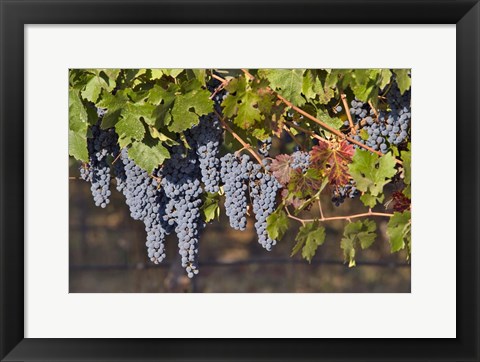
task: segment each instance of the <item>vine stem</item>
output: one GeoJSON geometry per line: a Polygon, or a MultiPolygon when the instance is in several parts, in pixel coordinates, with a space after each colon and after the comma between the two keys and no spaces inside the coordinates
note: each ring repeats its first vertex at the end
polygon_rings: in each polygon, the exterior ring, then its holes
{"type": "Polygon", "coordinates": [[[371,101],[368,102],[368,103],[371,108],[373,111],[377,119],[378,119],[378,113],[376,109],[373,105],[371,101]]]}
{"type": "Polygon", "coordinates": [[[305,223],[317,221],[321,221],[342,220],[347,220],[349,221],[351,219],[364,217],[371,216],[388,217],[392,217],[393,215],[394,214],[386,213],[375,212],[369,211],[369,212],[350,215],[343,216],[327,217],[322,217],[319,219],[302,219],[294,216],[289,213],[287,208],[286,207],[288,217],[292,219],[301,222],[303,226],[305,223]]]}
{"type": "Polygon", "coordinates": [[[213,99],[217,93],[218,94],[223,88],[224,90],[225,85],[226,85],[225,83],[221,83],[214,91],[209,98],[209,99],[213,99]]]}
{"type": "Polygon", "coordinates": [[[303,219],[293,216],[290,212],[287,206],[285,206],[285,209],[287,213],[288,217],[299,222],[304,226],[307,221],[303,219]]]}
{"type": "Polygon", "coordinates": [[[312,131],[306,129],[291,122],[287,121],[284,122],[291,127],[292,127],[313,137],[329,145],[331,144],[329,141],[323,138],[312,131]]]}
{"type": "Polygon", "coordinates": [[[119,153],[112,162],[112,165],[116,163],[115,162],[119,159],[121,155],[121,150],[119,153]]]}
{"type": "Polygon", "coordinates": [[[324,216],[322,207],[320,198],[320,196],[318,200],[318,204],[320,215],[322,220],[325,219],[324,216]]]}
{"type": "MultiPolygon", "coordinates": [[[[289,107],[302,115],[318,124],[323,128],[341,138],[360,147],[378,155],[383,157],[383,153],[372,148],[346,135],[340,131],[332,127],[299,108],[294,105],[289,101],[280,95],[269,88],[276,96],[279,99],[289,107]]],[[[241,69],[244,73],[250,79],[254,79],[256,78],[245,69],[241,69]]],[[[396,159],[396,163],[402,164],[401,160],[396,159]]]]}
{"type": "Polygon", "coordinates": [[[232,130],[216,110],[215,113],[218,116],[221,123],[223,127],[224,128],[230,133],[231,133],[234,138],[242,145],[244,149],[251,153],[254,158],[256,159],[259,164],[263,166],[262,160],[258,154],[253,150],[251,146],[242,139],[237,133],[232,130]]]}
{"type": "Polygon", "coordinates": [[[227,80],[217,75],[212,72],[211,71],[211,76],[216,79],[220,81],[225,84],[227,83],[227,80]]]}
{"type": "Polygon", "coordinates": [[[356,130],[350,113],[348,103],[346,95],[343,93],[341,93],[341,98],[344,108],[346,114],[349,122],[350,129],[354,135],[355,133],[356,135],[356,130]]]}

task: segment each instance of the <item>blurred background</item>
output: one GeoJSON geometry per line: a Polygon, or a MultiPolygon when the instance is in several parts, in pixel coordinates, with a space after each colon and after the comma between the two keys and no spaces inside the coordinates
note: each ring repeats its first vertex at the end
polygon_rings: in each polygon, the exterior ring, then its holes
{"type": "MultiPolygon", "coordinates": [[[[148,260],[145,245],[146,234],[142,222],[132,220],[123,196],[112,186],[111,204],[105,209],[94,207],[89,184],[79,178],[78,162],[71,160],[70,167],[69,217],[70,223],[69,248],[69,292],[74,293],[117,293],[198,292],[223,293],[288,292],[381,293],[410,293],[411,267],[407,262],[405,252],[392,254],[385,233],[387,220],[383,218],[373,218],[377,223],[379,237],[368,250],[357,249],[356,260],[358,266],[350,268],[344,262],[340,241],[346,221],[330,221],[325,223],[327,236],[324,244],[319,247],[310,265],[299,256],[290,257],[299,223],[291,219],[291,228],[269,253],[259,245],[253,225],[255,220],[250,217],[246,231],[235,231],[230,227],[222,209],[221,219],[206,226],[200,241],[199,274],[191,280],[187,278],[180,261],[175,235],[170,235],[166,241],[167,257],[161,264],[155,265],[148,260]]],[[[348,200],[338,208],[333,205],[327,194],[322,201],[325,216],[344,215],[367,211],[358,199],[348,200]]],[[[318,210],[313,209],[301,216],[318,215],[318,210]]]]}

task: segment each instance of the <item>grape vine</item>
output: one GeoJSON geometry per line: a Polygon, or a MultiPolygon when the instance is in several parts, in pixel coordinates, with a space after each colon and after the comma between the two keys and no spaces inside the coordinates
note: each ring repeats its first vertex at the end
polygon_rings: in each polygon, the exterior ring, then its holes
{"type": "Polygon", "coordinates": [[[245,230],[251,218],[261,247],[269,251],[281,240],[293,221],[300,223],[291,256],[299,253],[310,262],[326,239],[325,221],[343,220],[347,223],[339,244],[348,265],[355,266],[355,250],[368,248],[376,239],[377,227],[375,220],[384,220],[392,252],[405,250],[409,259],[411,247],[411,172],[410,168],[411,106],[411,72],[407,69],[240,69],[228,70],[206,69],[71,69],[69,76],[69,154],[80,162],[79,177],[90,184],[94,205],[104,208],[110,203],[111,183],[123,195],[132,218],[143,222],[146,233],[147,256],[152,263],[160,263],[167,257],[165,243],[167,235],[174,234],[178,241],[178,252],[186,274],[190,279],[200,272],[199,249],[202,231],[219,217],[222,203],[232,229],[245,230]],[[367,210],[358,214],[326,216],[322,204],[327,200],[339,208],[346,202],[361,202],[367,210]]]}

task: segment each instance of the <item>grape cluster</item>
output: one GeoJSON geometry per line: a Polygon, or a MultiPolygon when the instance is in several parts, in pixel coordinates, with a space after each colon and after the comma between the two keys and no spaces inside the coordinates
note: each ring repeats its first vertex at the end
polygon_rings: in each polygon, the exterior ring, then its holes
{"type": "Polygon", "coordinates": [[[110,167],[107,161],[107,157],[112,155],[118,151],[118,137],[113,128],[103,130],[100,126],[101,120],[106,110],[101,109],[97,109],[97,113],[99,117],[97,124],[91,127],[91,136],[87,141],[87,146],[89,158],[89,165],[81,165],[80,172],[81,178],[91,183],[91,190],[95,205],[104,208],[111,202],[109,198],[111,194],[110,187],[110,167]]]}
{"type": "Polygon", "coordinates": [[[380,120],[386,124],[386,129],[388,132],[388,141],[394,145],[398,145],[408,139],[411,117],[411,94],[410,90],[407,91],[402,95],[396,83],[394,83],[387,94],[387,102],[391,111],[388,113],[382,110],[379,115],[380,120]]]}
{"type": "Polygon", "coordinates": [[[244,230],[246,226],[247,200],[248,193],[252,200],[253,211],[256,219],[255,226],[258,237],[258,242],[266,249],[270,251],[272,246],[276,244],[276,241],[269,238],[266,228],[267,224],[267,218],[274,212],[276,205],[276,196],[280,185],[276,179],[268,173],[264,173],[269,169],[268,161],[264,159],[261,165],[252,161],[248,155],[237,156],[231,153],[228,153],[221,158],[221,174],[224,185],[225,197],[225,210],[230,219],[230,225],[234,228],[240,230],[244,230]]]}
{"type": "Polygon", "coordinates": [[[198,273],[198,266],[197,259],[200,233],[204,229],[205,224],[201,216],[200,209],[202,202],[201,195],[203,191],[200,182],[201,174],[195,152],[191,149],[187,149],[182,145],[177,146],[173,146],[170,151],[170,159],[166,160],[163,165],[158,174],[161,179],[161,185],[168,200],[163,219],[170,226],[174,226],[178,241],[179,253],[181,256],[182,265],[186,270],[188,277],[191,278],[198,273]]]}
{"type": "Polygon", "coordinates": [[[228,153],[221,158],[221,177],[224,185],[223,187],[225,194],[225,205],[226,214],[229,218],[231,227],[237,230],[245,230],[247,221],[246,217],[247,209],[247,188],[248,172],[252,170],[252,165],[247,155],[243,155],[240,160],[232,153],[228,153]]]}
{"type": "Polygon", "coordinates": [[[376,121],[373,117],[373,110],[366,104],[355,99],[351,102],[352,108],[350,108],[351,113],[355,115],[355,123],[360,122],[360,126],[368,133],[368,139],[364,140],[359,133],[354,136],[354,139],[376,150],[386,153],[389,148],[388,144],[397,146],[408,139],[411,118],[410,91],[405,92],[402,96],[396,83],[393,84],[387,94],[387,98],[388,110],[380,110],[376,121]]]}
{"type": "Polygon", "coordinates": [[[272,240],[268,235],[267,228],[267,218],[274,212],[276,205],[276,196],[280,185],[276,179],[271,175],[267,173],[261,172],[260,165],[252,163],[252,170],[250,174],[250,194],[253,200],[253,211],[256,219],[255,226],[258,237],[258,241],[266,250],[270,251],[272,246],[276,244],[276,240],[272,240]]]}
{"type": "Polygon", "coordinates": [[[164,220],[165,210],[167,201],[165,193],[159,186],[157,179],[149,176],[148,173],[135,164],[128,156],[127,150],[123,149],[119,158],[114,165],[118,165],[114,169],[116,173],[117,181],[117,189],[121,190],[125,197],[126,203],[129,207],[131,217],[135,220],[140,220],[144,222],[147,238],[146,243],[148,256],[152,262],[157,263],[161,262],[165,257],[164,239],[171,232],[171,228],[164,220]]]}
{"type": "Polygon", "coordinates": [[[355,181],[351,180],[350,179],[349,183],[343,186],[339,186],[335,187],[332,193],[332,201],[337,207],[344,202],[347,197],[352,199],[359,195],[360,194],[356,187],[355,181]]]}
{"type": "Polygon", "coordinates": [[[201,179],[204,184],[205,191],[212,193],[218,192],[219,188],[219,179],[220,181],[219,168],[220,162],[217,156],[218,154],[222,138],[222,129],[217,115],[210,113],[212,114],[200,117],[199,124],[191,129],[190,132],[192,146],[196,151],[201,172],[201,179]]]}
{"type": "MultiPolygon", "coordinates": [[[[352,116],[352,120],[354,124],[354,125],[361,124],[363,120],[368,120],[367,116],[370,118],[375,115],[368,103],[364,103],[356,98],[355,99],[351,101],[351,104],[350,113],[352,116]]],[[[349,125],[349,121],[348,120],[344,122],[344,125],[349,125]]]]}
{"type": "Polygon", "coordinates": [[[296,151],[292,153],[292,161],[290,165],[292,169],[301,169],[303,173],[305,173],[309,167],[310,161],[310,155],[308,152],[300,151],[296,151]]]}

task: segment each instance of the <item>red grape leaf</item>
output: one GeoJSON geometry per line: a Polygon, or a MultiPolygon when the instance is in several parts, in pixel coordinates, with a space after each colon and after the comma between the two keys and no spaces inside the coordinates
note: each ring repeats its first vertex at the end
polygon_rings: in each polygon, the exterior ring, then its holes
{"type": "Polygon", "coordinates": [[[336,145],[329,145],[326,143],[321,143],[317,146],[313,147],[310,153],[311,155],[310,160],[313,167],[325,173],[328,177],[330,184],[334,185],[343,186],[349,182],[350,176],[348,166],[352,161],[354,150],[353,146],[346,141],[342,141],[336,145]]]}
{"type": "Polygon", "coordinates": [[[281,196],[286,205],[290,205],[294,207],[296,209],[303,205],[306,200],[293,196],[286,188],[283,188],[281,194],[281,196]]]}
{"type": "Polygon", "coordinates": [[[284,186],[290,181],[291,173],[292,170],[290,166],[292,159],[291,155],[281,154],[276,156],[276,158],[271,162],[270,168],[274,176],[281,185],[284,186]]]}

